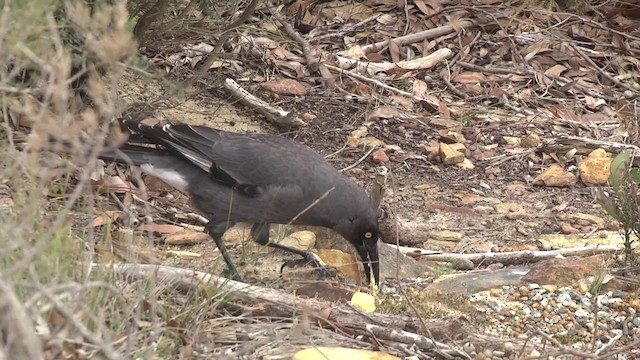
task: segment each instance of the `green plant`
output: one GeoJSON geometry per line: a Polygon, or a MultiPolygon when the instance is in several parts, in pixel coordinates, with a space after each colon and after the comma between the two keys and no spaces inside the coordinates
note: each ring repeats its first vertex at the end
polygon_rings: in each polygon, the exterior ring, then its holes
{"type": "Polygon", "coordinates": [[[626,262],[631,265],[635,264],[636,260],[633,248],[633,243],[637,240],[640,233],[640,195],[639,191],[640,177],[640,168],[633,166],[633,156],[627,152],[622,152],[613,159],[610,169],[610,176],[609,180],[612,192],[608,193],[600,189],[597,194],[598,198],[600,204],[608,214],[621,223],[622,227],[622,234],[624,238],[624,252],[626,262]]]}

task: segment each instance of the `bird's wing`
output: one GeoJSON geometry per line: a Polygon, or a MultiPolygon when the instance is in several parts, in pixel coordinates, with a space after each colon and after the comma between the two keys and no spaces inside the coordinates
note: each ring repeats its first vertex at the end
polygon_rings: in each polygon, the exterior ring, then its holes
{"type": "MultiPolygon", "coordinates": [[[[149,126],[136,121],[123,119],[122,123],[151,142],[159,144],[207,172],[213,180],[233,188],[240,193],[253,197],[266,191],[270,193],[277,192],[279,187],[288,191],[300,188],[300,183],[321,182],[325,179],[331,179],[335,170],[318,154],[303,145],[283,138],[262,134],[241,134],[225,132],[202,126],[192,126],[185,124],[174,124],[149,126]],[[310,172],[314,173],[315,177],[310,177],[310,172]]],[[[307,188],[322,190],[321,188],[305,186],[307,188]]]]}

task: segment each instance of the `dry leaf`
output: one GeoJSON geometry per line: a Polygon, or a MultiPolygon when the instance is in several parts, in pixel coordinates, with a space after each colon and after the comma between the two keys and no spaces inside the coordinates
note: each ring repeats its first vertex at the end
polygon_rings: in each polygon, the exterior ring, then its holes
{"type": "Polygon", "coordinates": [[[180,257],[200,257],[203,255],[198,253],[186,251],[170,250],[165,251],[170,254],[176,255],[180,257]]]}
{"type": "Polygon", "coordinates": [[[96,227],[104,225],[113,223],[116,219],[117,220],[122,213],[122,211],[107,211],[95,217],[87,226],[88,227],[96,227]]]}
{"type": "Polygon", "coordinates": [[[438,110],[439,112],[440,118],[443,120],[449,120],[451,119],[450,112],[447,105],[444,101],[440,100],[438,104],[439,108],[438,110]]]}
{"type": "Polygon", "coordinates": [[[327,347],[318,346],[298,351],[293,358],[295,360],[341,360],[345,359],[354,360],[399,360],[401,358],[381,352],[367,350],[343,348],[344,347],[327,347]]]}
{"type": "MultiPolygon", "coordinates": [[[[392,107],[387,106],[383,106],[376,109],[367,116],[367,121],[376,121],[382,119],[390,119],[399,116],[400,112],[396,109],[392,107]]],[[[362,127],[355,131],[362,133],[362,127]]],[[[364,131],[363,135],[366,135],[366,131],[364,131]]],[[[352,132],[352,136],[355,134],[352,132]]]]}
{"type": "Polygon", "coordinates": [[[112,176],[103,178],[98,181],[94,182],[94,186],[103,193],[123,193],[133,191],[138,191],[136,187],[131,183],[122,179],[118,176],[112,176]]]}
{"type": "Polygon", "coordinates": [[[139,230],[154,232],[165,234],[174,234],[180,231],[184,230],[184,228],[180,226],[168,224],[157,224],[153,223],[151,224],[144,224],[139,227],[139,230]]]}
{"type": "Polygon", "coordinates": [[[398,45],[393,41],[389,41],[389,51],[391,55],[392,63],[396,63],[400,62],[400,49],[398,45]]]}
{"type": "Polygon", "coordinates": [[[417,79],[413,81],[412,88],[412,93],[416,96],[421,97],[425,97],[427,94],[428,88],[427,83],[421,80],[417,79]]]}
{"type": "Polygon", "coordinates": [[[556,65],[555,65],[545,71],[545,75],[552,76],[559,76],[568,68],[562,65],[558,64],[556,65]]]}
{"type": "Polygon", "coordinates": [[[190,229],[183,229],[168,236],[164,240],[165,244],[174,245],[191,245],[199,243],[208,239],[210,236],[206,233],[197,231],[190,229]]]}
{"type": "Polygon", "coordinates": [[[348,58],[353,59],[361,59],[365,58],[365,54],[361,47],[361,46],[356,44],[348,49],[347,50],[343,55],[348,58]]]}

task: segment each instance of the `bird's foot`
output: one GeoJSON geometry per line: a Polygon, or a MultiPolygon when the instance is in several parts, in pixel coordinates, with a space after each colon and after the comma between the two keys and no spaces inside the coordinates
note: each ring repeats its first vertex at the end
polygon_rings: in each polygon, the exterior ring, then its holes
{"type": "Polygon", "coordinates": [[[336,276],[337,274],[336,270],[332,267],[326,265],[319,261],[313,253],[308,252],[304,258],[300,259],[293,259],[285,261],[281,267],[280,272],[282,273],[285,267],[296,267],[308,265],[312,265],[316,270],[320,272],[322,278],[331,278],[336,276]]]}
{"type": "Polygon", "coordinates": [[[236,269],[226,269],[222,271],[221,276],[235,281],[241,282],[245,282],[242,276],[240,275],[236,269]]]}

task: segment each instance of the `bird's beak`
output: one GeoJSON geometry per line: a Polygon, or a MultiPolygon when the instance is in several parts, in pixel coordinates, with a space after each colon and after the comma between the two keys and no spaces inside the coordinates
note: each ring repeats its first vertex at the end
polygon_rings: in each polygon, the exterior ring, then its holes
{"type": "Polygon", "coordinates": [[[376,285],[380,286],[379,285],[379,274],[380,270],[379,263],[379,257],[378,253],[377,242],[366,242],[363,246],[359,246],[357,250],[363,262],[365,272],[368,282],[371,283],[371,269],[373,269],[373,273],[376,285]]]}

